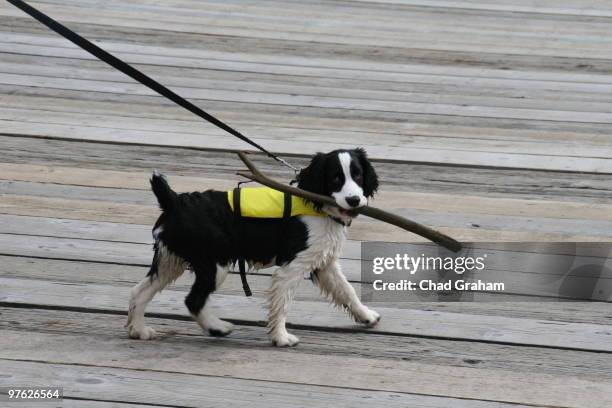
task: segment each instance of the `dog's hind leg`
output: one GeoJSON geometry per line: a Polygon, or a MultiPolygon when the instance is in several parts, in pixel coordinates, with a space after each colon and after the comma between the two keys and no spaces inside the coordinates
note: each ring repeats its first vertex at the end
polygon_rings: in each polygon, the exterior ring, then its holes
{"type": "Polygon", "coordinates": [[[272,283],[268,295],[268,305],[269,309],[268,320],[269,333],[273,344],[279,347],[294,346],[299,343],[299,338],[296,336],[287,332],[286,327],[286,316],[295,291],[300,282],[304,279],[304,267],[298,262],[294,261],[288,265],[278,268],[272,277],[272,283]]]}
{"type": "Polygon", "coordinates": [[[176,256],[160,243],[156,246],[151,268],[147,276],[132,289],[130,299],[127,325],[129,337],[135,339],[147,340],[155,338],[156,334],[155,330],[149,327],[144,325],[144,316],[146,307],[153,298],[157,292],[161,291],[166,285],[181,276],[185,269],[185,265],[182,259],[176,256]]]}
{"type": "Polygon", "coordinates": [[[234,327],[232,323],[220,319],[213,313],[210,296],[224,281],[228,273],[228,267],[219,265],[214,266],[192,265],[196,276],[195,281],[185,301],[187,307],[194,319],[201,328],[208,331],[211,336],[225,336],[231,333],[234,327]]]}
{"type": "Polygon", "coordinates": [[[356,321],[370,327],[376,325],[380,319],[380,315],[362,304],[353,287],[347,280],[341,270],[338,260],[332,262],[326,267],[316,271],[313,275],[313,282],[318,285],[324,295],[330,297],[333,302],[338,306],[346,309],[356,321]]]}

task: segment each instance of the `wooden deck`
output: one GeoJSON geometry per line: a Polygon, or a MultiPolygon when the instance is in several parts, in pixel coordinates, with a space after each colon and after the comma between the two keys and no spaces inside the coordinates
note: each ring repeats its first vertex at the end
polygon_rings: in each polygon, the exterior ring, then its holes
{"type": "MultiPolygon", "coordinates": [[[[151,343],[128,340],[124,326],[129,289],[145,274],[151,257],[150,227],[158,212],[146,179],[154,168],[166,173],[178,190],[232,187],[238,179],[233,172],[242,167],[231,150],[249,147],[191,116],[55,35],[4,1],[0,8],[0,385],[63,385],[65,407],[214,407],[420,407],[425,408],[612,407],[612,311],[608,302],[525,302],[529,289],[498,302],[375,304],[383,319],[375,330],[358,328],[323,301],[309,281],[301,286],[289,320],[302,343],[295,349],[275,349],[268,344],[262,302],[269,271],[249,277],[255,298],[244,298],[238,277],[232,274],[214,301],[221,315],[239,325],[230,338],[218,339],[203,335],[187,316],[183,301],[191,276],[184,277],[150,304],[148,322],[163,335],[151,343]]],[[[612,3],[598,0],[513,0],[307,0],[43,0],[30,2],[81,33],[298,165],[315,151],[363,145],[374,159],[383,184],[376,205],[433,226],[464,241],[612,241],[612,3]]],[[[359,218],[352,228],[342,264],[352,283],[359,289],[359,242],[367,240],[411,242],[419,239],[382,223],[359,218]]],[[[258,165],[285,180],[291,174],[259,155],[258,165]]]]}

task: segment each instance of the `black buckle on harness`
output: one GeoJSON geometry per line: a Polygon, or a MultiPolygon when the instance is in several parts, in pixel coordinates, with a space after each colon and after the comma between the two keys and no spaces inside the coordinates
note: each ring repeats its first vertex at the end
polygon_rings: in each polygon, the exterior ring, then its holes
{"type": "MultiPolygon", "coordinates": [[[[238,252],[242,254],[244,248],[242,244],[243,227],[240,200],[240,187],[238,187],[233,190],[233,200],[234,214],[236,225],[240,228],[238,240],[238,252]]],[[[244,257],[240,257],[237,261],[239,268],[239,272],[241,279],[243,290],[246,296],[248,297],[252,296],[252,292],[248,283],[246,273],[246,261],[244,257]]],[[[291,194],[285,192],[284,195],[283,222],[283,234],[286,230],[287,222],[290,219],[292,210],[292,198],[291,194]]]]}

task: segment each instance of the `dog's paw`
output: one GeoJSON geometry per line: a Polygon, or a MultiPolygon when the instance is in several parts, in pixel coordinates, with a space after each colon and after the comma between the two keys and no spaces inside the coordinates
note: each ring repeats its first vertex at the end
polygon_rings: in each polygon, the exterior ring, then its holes
{"type": "Polygon", "coordinates": [[[142,326],[138,327],[134,326],[129,326],[128,331],[129,337],[133,339],[147,340],[151,340],[157,338],[157,334],[155,330],[150,327],[146,326],[142,326]]]}
{"type": "Polygon", "coordinates": [[[289,333],[285,331],[285,332],[277,334],[272,336],[271,340],[273,345],[277,347],[291,347],[296,346],[299,342],[299,338],[296,336],[289,333]]]}
{"type": "Polygon", "coordinates": [[[208,331],[211,336],[218,337],[224,337],[228,335],[233,331],[234,327],[232,323],[219,319],[215,324],[208,327],[208,331]]]}
{"type": "Polygon", "coordinates": [[[356,320],[360,323],[364,324],[368,327],[374,327],[380,321],[381,317],[377,312],[368,308],[364,306],[364,310],[359,313],[359,315],[355,315],[356,320]]]}

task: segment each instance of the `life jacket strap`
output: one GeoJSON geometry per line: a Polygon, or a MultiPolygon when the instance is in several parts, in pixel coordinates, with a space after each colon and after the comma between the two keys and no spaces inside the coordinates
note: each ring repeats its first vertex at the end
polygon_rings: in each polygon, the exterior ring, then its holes
{"type": "MultiPolygon", "coordinates": [[[[235,224],[237,229],[237,237],[238,253],[243,254],[243,241],[242,237],[244,232],[243,225],[243,218],[241,213],[240,198],[240,193],[241,189],[238,187],[233,189],[233,204],[235,224]]],[[[239,257],[237,261],[243,289],[244,292],[247,297],[253,296],[247,280],[246,271],[246,261],[244,257],[239,257]]],[[[284,195],[283,222],[283,235],[285,235],[292,211],[292,198],[291,194],[285,192],[284,195]]]]}
{"type": "MultiPolygon", "coordinates": [[[[243,225],[240,204],[240,188],[238,187],[233,190],[233,197],[234,217],[237,229],[240,229],[237,231],[238,241],[238,253],[242,254],[243,250],[242,240],[243,230],[243,225]]],[[[239,267],[239,271],[243,289],[244,293],[248,297],[252,296],[252,292],[248,283],[246,273],[246,268],[245,261],[244,257],[239,257],[237,261],[239,267]]]]}
{"type": "Polygon", "coordinates": [[[283,218],[283,222],[285,223],[290,219],[292,211],[292,195],[289,193],[285,192],[284,195],[284,199],[283,218]]]}

